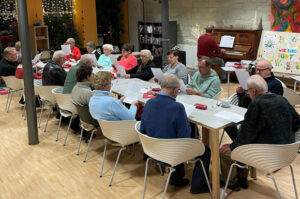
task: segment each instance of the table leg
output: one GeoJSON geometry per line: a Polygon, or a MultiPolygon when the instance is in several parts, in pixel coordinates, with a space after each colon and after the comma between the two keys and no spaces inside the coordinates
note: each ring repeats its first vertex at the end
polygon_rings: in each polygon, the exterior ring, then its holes
{"type": "Polygon", "coordinates": [[[215,199],[219,199],[220,197],[220,173],[219,154],[219,132],[218,130],[214,130],[210,132],[211,140],[211,145],[210,150],[211,148],[212,165],[211,169],[212,173],[212,194],[213,194],[212,198],[215,199]]]}
{"type": "Polygon", "coordinates": [[[209,129],[208,129],[204,127],[202,127],[202,142],[203,142],[205,146],[209,147],[210,143],[209,145],[209,129]]]}
{"type": "Polygon", "coordinates": [[[295,80],[294,85],[294,92],[296,92],[297,84],[297,82],[299,81],[295,80]]]}
{"type": "Polygon", "coordinates": [[[229,99],[229,95],[230,83],[230,73],[228,70],[227,75],[227,95],[229,99]]]}

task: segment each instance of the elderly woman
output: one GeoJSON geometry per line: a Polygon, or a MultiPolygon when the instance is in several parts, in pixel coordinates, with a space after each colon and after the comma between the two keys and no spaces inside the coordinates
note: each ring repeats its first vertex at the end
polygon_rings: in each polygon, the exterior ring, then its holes
{"type": "Polygon", "coordinates": [[[126,71],[127,71],[137,66],[137,61],[136,57],[131,54],[133,49],[133,46],[130,44],[127,43],[122,46],[122,56],[119,62],[118,63],[119,65],[124,67],[126,71]]]}
{"type": "Polygon", "coordinates": [[[89,104],[89,110],[93,118],[97,120],[113,121],[124,120],[134,120],[136,114],[138,101],[133,101],[129,111],[122,103],[125,98],[123,96],[120,100],[110,96],[111,85],[112,73],[105,71],[101,71],[94,75],[92,82],[94,89],[94,94],[91,98],[89,104]]]}
{"type": "Polygon", "coordinates": [[[152,60],[153,60],[153,57],[150,51],[146,49],[140,51],[141,53],[140,58],[141,56],[141,63],[139,66],[127,71],[125,78],[137,78],[141,79],[145,81],[149,81],[153,76],[153,74],[151,70],[151,68],[156,68],[156,66],[152,60]]]}
{"type": "Polygon", "coordinates": [[[112,64],[111,60],[109,56],[113,50],[113,46],[110,44],[104,44],[103,47],[103,53],[105,53],[101,55],[97,62],[99,63],[97,64],[101,67],[111,67],[112,65],[112,64]]]}
{"type": "Polygon", "coordinates": [[[66,56],[66,60],[71,61],[72,61],[71,59],[75,60],[76,61],[80,60],[81,56],[81,53],[78,47],[75,46],[75,40],[72,38],[68,38],[65,44],[66,45],[70,45],[71,50],[71,54],[67,55],[66,56]]]}
{"type": "Polygon", "coordinates": [[[96,50],[96,47],[93,41],[90,41],[86,43],[86,48],[89,54],[94,54],[96,56],[96,60],[98,60],[100,56],[99,52],[96,50]]]}
{"type": "Polygon", "coordinates": [[[187,84],[188,79],[187,77],[188,73],[187,69],[185,65],[178,61],[179,53],[177,50],[170,50],[167,54],[168,62],[169,64],[164,67],[163,71],[164,75],[175,75],[179,78],[182,79],[185,84],[187,84]]]}

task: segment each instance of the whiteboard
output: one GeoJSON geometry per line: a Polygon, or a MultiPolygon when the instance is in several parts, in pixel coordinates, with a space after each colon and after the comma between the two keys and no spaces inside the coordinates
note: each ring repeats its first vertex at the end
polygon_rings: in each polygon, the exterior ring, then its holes
{"type": "Polygon", "coordinates": [[[279,32],[273,31],[263,31],[262,33],[258,51],[257,58],[263,58],[268,60],[272,63],[274,72],[293,74],[300,75],[300,33],[279,32]]]}

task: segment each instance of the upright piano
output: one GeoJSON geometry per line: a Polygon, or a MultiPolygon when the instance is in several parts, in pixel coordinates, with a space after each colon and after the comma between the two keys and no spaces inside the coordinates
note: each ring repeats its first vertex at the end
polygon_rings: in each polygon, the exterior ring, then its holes
{"type": "MultiPolygon", "coordinates": [[[[223,62],[232,61],[251,60],[255,60],[257,55],[257,51],[258,49],[261,36],[262,30],[255,30],[233,29],[222,29],[218,28],[213,31],[212,35],[215,39],[218,45],[220,44],[221,37],[225,35],[234,36],[235,38],[233,48],[220,48],[226,50],[226,53],[222,54],[214,54],[213,56],[222,58],[225,61],[223,62]]],[[[217,72],[220,76],[220,69],[216,69],[217,72]]]]}

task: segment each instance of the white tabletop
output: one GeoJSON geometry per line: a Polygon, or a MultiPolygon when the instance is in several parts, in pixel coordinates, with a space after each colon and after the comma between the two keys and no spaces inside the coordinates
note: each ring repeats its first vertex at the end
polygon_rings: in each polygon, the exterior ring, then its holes
{"type": "Polygon", "coordinates": [[[290,77],[297,81],[300,81],[300,76],[292,76],[294,77],[290,77]]]}

